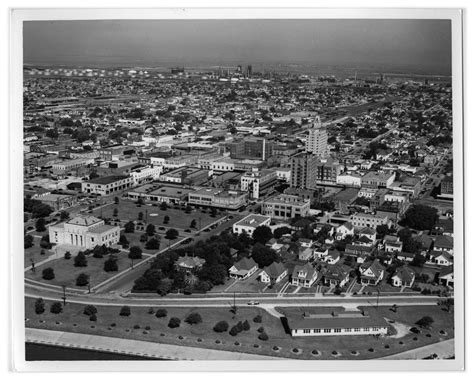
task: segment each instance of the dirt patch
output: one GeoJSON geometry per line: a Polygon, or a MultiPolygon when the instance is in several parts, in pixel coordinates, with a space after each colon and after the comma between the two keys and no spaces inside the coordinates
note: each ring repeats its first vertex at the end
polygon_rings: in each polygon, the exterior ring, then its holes
{"type": "Polygon", "coordinates": [[[404,337],[408,334],[410,334],[410,326],[400,322],[394,321],[391,320],[390,325],[391,325],[395,328],[396,332],[396,334],[388,337],[392,338],[400,338],[404,337]]]}

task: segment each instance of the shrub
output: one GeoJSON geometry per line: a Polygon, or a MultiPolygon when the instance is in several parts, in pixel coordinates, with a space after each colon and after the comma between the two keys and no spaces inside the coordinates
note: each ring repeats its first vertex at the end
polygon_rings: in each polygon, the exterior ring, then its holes
{"type": "Polygon", "coordinates": [[[227,332],[228,328],[229,328],[229,324],[225,321],[219,321],[214,327],[213,329],[214,331],[219,333],[223,332],[227,332]]]}
{"type": "Polygon", "coordinates": [[[80,273],[77,278],[76,281],[76,286],[84,286],[89,284],[89,275],[85,273],[80,273]]]}
{"type": "Polygon", "coordinates": [[[333,352],[332,350],[332,355],[338,355],[338,352],[334,350],[333,352]]]}
{"type": "Polygon", "coordinates": [[[258,340],[259,339],[263,341],[267,341],[268,339],[268,335],[264,332],[263,332],[258,336],[258,340]]]}
{"type": "Polygon", "coordinates": [[[151,328],[150,326],[146,326],[145,329],[146,330],[148,331],[152,329],[151,328]]]}
{"type": "Polygon", "coordinates": [[[105,272],[114,272],[118,271],[118,269],[117,258],[114,256],[109,256],[109,257],[104,263],[104,268],[103,268],[105,272]]]}
{"type": "Polygon", "coordinates": [[[229,334],[232,336],[236,336],[239,332],[236,326],[234,326],[230,329],[229,334]]]}
{"type": "Polygon", "coordinates": [[[94,322],[97,321],[97,317],[96,314],[92,314],[91,316],[90,314],[89,320],[94,322]]]}
{"type": "Polygon", "coordinates": [[[97,312],[98,312],[96,307],[92,305],[87,305],[84,309],[83,313],[86,315],[91,316],[97,314],[97,312]]]}
{"type": "Polygon", "coordinates": [[[370,352],[374,352],[374,349],[373,348],[369,348],[368,351],[370,352]]]}
{"type": "Polygon", "coordinates": [[[65,251],[64,258],[67,260],[71,259],[72,256],[70,252],[68,250],[66,253],[65,251]]]}
{"type": "Polygon", "coordinates": [[[260,333],[263,333],[264,331],[264,327],[260,327],[256,330],[260,333]]]}
{"type": "Polygon", "coordinates": [[[141,259],[142,257],[142,252],[141,248],[137,246],[134,246],[130,248],[128,257],[131,259],[141,259]]]}
{"type": "Polygon", "coordinates": [[[258,315],[254,317],[253,321],[256,323],[261,323],[262,321],[262,316],[260,315],[258,315]]]}
{"type": "Polygon", "coordinates": [[[242,321],[239,321],[236,325],[236,327],[239,333],[243,331],[244,329],[243,330],[243,325],[242,321]]]}
{"type": "Polygon", "coordinates": [[[250,330],[250,325],[248,321],[249,320],[245,320],[243,323],[243,330],[247,331],[250,330]]]}
{"type": "Polygon", "coordinates": [[[122,307],[119,314],[120,316],[124,316],[126,317],[130,316],[131,312],[131,310],[129,306],[122,306],[122,307]]]}
{"type": "Polygon", "coordinates": [[[87,259],[84,253],[83,252],[79,252],[74,258],[74,266],[77,267],[86,267],[87,265],[87,259]]]}
{"type": "Polygon", "coordinates": [[[114,323],[110,324],[111,327],[115,327],[116,325],[116,323],[114,323]]]}
{"type": "Polygon", "coordinates": [[[45,309],[45,304],[43,299],[42,298],[38,298],[35,302],[35,312],[36,314],[40,314],[44,313],[45,309]]]}
{"type": "Polygon", "coordinates": [[[54,269],[50,267],[46,268],[42,271],[42,278],[46,280],[51,280],[55,278],[54,269]]]}
{"type": "Polygon", "coordinates": [[[434,321],[432,317],[428,316],[424,316],[419,320],[415,323],[419,326],[423,328],[428,328],[432,325],[434,321]]]}
{"type": "Polygon", "coordinates": [[[135,324],[133,328],[136,329],[140,329],[140,326],[137,324],[135,324]]]}
{"type": "Polygon", "coordinates": [[[151,306],[148,311],[148,314],[154,314],[155,312],[153,308],[151,306]]]}
{"type": "Polygon", "coordinates": [[[60,302],[56,302],[52,304],[50,310],[51,313],[58,314],[62,312],[63,308],[62,309],[62,304],[60,302]]]}
{"type": "Polygon", "coordinates": [[[158,309],[156,312],[155,316],[158,318],[166,317],[167,315],[167,310],[165,309],[158,309]]]}
{"type": "Polygon", "coordinates": [[[235,341],[234,344],[236,346],[240,346],[240,343],[237,341],[235,341]]]}
{"type": "Polygon", "coordinates": [[[173,328],[179,327],[181,322],[181,320],[180,319],[176,317],[172,317],[169,322],[168,325],[168,327],[173,328]]]}
{"type": "Polygon", "coordinates": [[[198,324],[202,322],[202,318],[199,313],[191,313],[186,317],[185,322],[191,325],[196,324],[198,324]]]}

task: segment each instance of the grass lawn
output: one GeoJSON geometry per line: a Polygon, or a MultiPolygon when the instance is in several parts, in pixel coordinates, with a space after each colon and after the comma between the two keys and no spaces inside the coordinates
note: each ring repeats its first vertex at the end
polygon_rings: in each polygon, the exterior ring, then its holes
{"type": "MultiPolygon", "coordinates": [[[[167,308],[168,314],[166,318],[158,318],[153,314],[148,314],[148,307],[132,307],[131,317],[119,317],[120,307],[98,306],[97,322],[92,322],[83,313],[84,306],[70,303],[66,305],[63,313],[56,315],[49,312],[50,302],[46,304],[46,312],[40,316],[34,313],[34,300],[27,298],[25,308],[26,326],[30,327],[100,335],[157,342],[278,356],[300,359],[336,359],[332,351],[338,352],[337,359],[367,359],[381,357],[453,337],[453,314],[442,311],[439,306],[400,307],[396,313],[390,311],[388,306],[377,309],[370,307],[363,307],[372,315],[380,315],[387,318],[403,322],[411,326],[424,315],[432,316],[435,322],[430,330],[423,330],[418,334],[409,334],[402,338],[385,337],[378,339],[372,336],[354,336],[294,338],[287,334],[280,320],[257,307],[239,307],[237,315],[233,315],[227,307],[205,308],[167,308]],[[226,320],[231,327],[239,321],[248,320],[251,327],[249,331],[244,331],[233,337],[228,332],[217,333],[212,330],[217,321],[226,320]],[[191,311],[201,314],[203,322],[196,325],[189,325],[183,321],[191,311]],[[182,320],[180,327],[172,329],[167,327],[170,317],[177,317],[182,320]],[[265,342],[258,339],[258,327],[263,327],[270,338],[265,342]],[[262,317],[262,323],[254,323],[253,318],[259,313],[262,317]],[[439,330],[444,330],[447,335],[440,335],[439,330]],[[311,354],[315,350],[319,351],[318,355],[311,354]],[[301,350],[295,354],[294,348],[301,350]]],[[[334,307],[325,309],[333,312],[334,307]]]]}
{"type": "Polygon", "coordinates": [[[163,226],[167,228],[188,229],[192,220],[196,220],[196,227],[199,228],[199,218],[201,218],[201,228],[209,225],[223,216],[220,211],[215,218],[210,216],[209,212],[205,213],[198,209],[193,210],[190,214],[186,214],[184,210],[180,208],[168,207],[166,211],[161,210],[158,206],[148,205],[138,206],[132,201],[122,199],[118,205],[112,204],[93,211],[93,215],[100,218],[101,216],[104,218],[119,219],[124,223],[131,221],[138,221],[138,216],[139,212],[143,212],[143,217],[147,224],[154,224],[157,228],[163,226]],[[164,216],[169,216],[169,220],[168,224],[163,224],[164,216]],[[117,216],[113,215],[114,209],[117,209],[117,216]]]}
{"type": "Polygon", "coordinates": [[[54,253],[52,250],[50,250],[44,249],[44,253],[42,256],[41,252],[42,248],[40,247],[40,243],[41,239],[37,237],[34,237],[34,243],[32,247],[25,249],[24,250],[24,267],[27,268],[25,267],[31,266],[31,259],[36,263],[46,259],[46,258],[54,253]]]}
{"type": "Polygon", "coordinates": [[[30,271],[25,273],[25,277],[34,280],[55,285],[65,285],[69,287],[77,288],[87,290],[87,286],[79,287],[75,285],[77,276],[81,273],[85,273],[90,276],[91,286],[97,285],[123,270],[130,267],[131,261],[128,257],[128,253],[122,252],[114,255],[118,257],[118,272],[105,272],[103,269],[104,262],[107,260],[108,256],[101,258],[95,258],[91,256],[87,256],[88,263],[87,267],[74,267],[74,263],[73,256],[71,259],[67,260],[63,258],[53,260],[37,267],[35,274],[30,271]],[[42,277],[42,270],[49,267],[54,268],[55,278],[52,280],[44,280],[42,277]]]}

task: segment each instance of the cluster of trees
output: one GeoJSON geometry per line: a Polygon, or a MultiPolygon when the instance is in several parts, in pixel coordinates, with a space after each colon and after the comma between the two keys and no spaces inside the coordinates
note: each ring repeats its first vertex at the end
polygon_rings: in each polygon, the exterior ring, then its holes
{"type": "Polygon", "coordinates": [[[33,219],[42,218],[49,216],[53,211],[53,209],[49,206],[45,204],[38,200],[32,199],[31,197],[27,197],[25,198],[24,199],[24,211],[27,212],[31,213],[33,219]]]}
{"type": "Polygon", "coordinates": [[[411,206],[406,212],[404,218],[400,222],[401,225],[410,227],[410,228],[418,230],[432,230],[438,219],[438,212],[436,208],[418,204],[416,204],[411,206]]]}

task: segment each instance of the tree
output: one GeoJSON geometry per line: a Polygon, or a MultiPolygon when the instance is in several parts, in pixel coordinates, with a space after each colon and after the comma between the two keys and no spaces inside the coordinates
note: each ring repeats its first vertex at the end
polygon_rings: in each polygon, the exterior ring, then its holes
{"type": "Polygon", "coordinates": [[[50,267],[46,268],[42,271],[42,278],[46,280],[51,280],[55,278],[55,276],[54,269],[50,267]]]}
{"type": "Polygon", "coordinates": [[[254,317],[253,321],[256,323],[261,323],[262,321],[262,316],[260,315],[258,315],[254,317]]]}
{"type": "Polygon", "coordinates": [[[155,237],[152,238],[146,242],[145,247],[147,249],[158,250],[160,247],[160,241],[155,237]]]}
{"type": "Polygon", "coordinates": [[[107,272],[114,272],[118,271],[118,269],[117,258],[114,256],[109,256],[109,257],[104,263],[104,271],[107,272]]]}
{"type": "Polygon", "coordinates": [[[24,240],[24,248],[26,249],[32,247],[34,244],[34,240],[33,236],[28,234],[29,235],[25,235],[24,240]]]}
{"type": "Polygon", "coordinates": [[[122,247],[123,248],[127,248],[129,243],[129,242],[125,235],[123,234],[121,234],[119,239],[119,243],[122,247]]]}
{"type": "Polygon", "coordinates": [[[60,314],[62,311],[63,310],[62,305],[60,302],[56,302],[51,305],[50,312],[54,314],[60,314]]]}
{"type": "Polygon", "coordinates": [[[100,245],[96,245],[93,250],[93,257],[96,258],[103,258],[103,256],[107,254],[108,250],[104,243],[101,247],[100,245]]]}
{"type": "Polygon", "coordinates": [[[140,247],[136,246],[132,246],[129,251],[129,253],[128,257],[131,259],[141,259],[142,257],[142,250],[140,247]]]}
{"type": "Polygon", "coordinates": [[[51,249],[52,247],[52,245],[49,240],[49,235],[45,235],[41,238],[40,243],[40,247],[44,249],[51,249]]]}
{"type": "Polygon", "coordinates": [[[122,306],[122,307],[119,314],[120,316],[124,316],[126,317],[130,316],[131,312],[131,310],[129,306],[122,306]]]}
{"type": "Polygon", "coordinates": [[[287,234],[291,234],[291,229],[288,227],[279,227],[274,230],[273,235],[275,239],[280,239],[283,235],[287,234]]]}
{"type": "Polygon", "coordinates": [[[192,211],[192,207],[189,205],[187,205],[185,209],[185,213],[188,214],[190,214],[192,211]]]}
{"type": "Polygon", "coordinates": [[[71,259],[72,256],[70,252],[68,251],[66,251],[64,255],[64,258],[67,260],[71,259]]]}
{"type": "Polygon", "coordinates": [[[202,318],[200,314],[198,313],[191,313],[186,317],[185,322],[191,325],[198,324],[202,322],[202,318]]]}
{"type": "Polygon", "coordinates": [[[273,249],[269,248],[262,244],[258,243],[253,246],[252,252],[252,256],[253,260],[257,263],[260,268],[266,267],[274,262],[279,260],[279,256],[273,249]]]}
{"type": "Polygon", "coordinates": [[[168,210],[167,209],[167,204],[166,202],[162,202],[160,205],[160,209],[164,211],[168,210]]]}
{"type": "Polygon", "coordinates": [[[114,208],[113,212],[113,216],[116,217],[118,216],[118,209],[116,208],[114,208]]]}
{"type": "Polygon", "coordinates": [[[264,332],[263,332],[259,334],[258,339],[259,339],[263,341],[267,341],[269,339],[268,335],[264,332]]]}
{"type": "Polygon", "coordinates": [[[415,323],[417,325],[423,328],[428,328],[432,325],[434,321],[432,317],[428,316],[425,316],[423,317],[415,323]]]}
{"type": "Polygon", "coordinates": [[[119,200],[118,196],[115,196],[114,198],[114,202],[115,204],[119,204],[119,200]]]}
{"type": "Polygon", "coordinates": [[[248,321],[249,320],[245,320],[243,323],[243,330],[246,331],[250,330],[250,325],[248,321]]]}
{"type": "Polygon", "coordinates": [[[143,220],[143,216],[144,216],[142,211],[141,210],[138,214],[138,220],[143,220]]]}
{"type": "Polygon", "coordinates": [[[82,251],[79,251],[77,255],[74,258],[74,266],[77,267],[87,267],[87,259],[85,255],[82,251]]]}
{"type": "Polygon", "coordinates": [[[413,229],[420,230],[431,230],[437,222],[438,216],[438,212],[436,208],[431,207],[419,204],[416,204],[411,206],[406,212],[404,218],[399,224],[405,225],[413,229]]]}
{"type": "Polygon", "coordinates": [[[35,224],[35,228],[37,232],[44,232],[46,229],[46,223],[44,218],[38,218],[35,224]]]}
{"type": "Polygon", "coordinates": [[[193,219],[190,224],[190,228],[193,229],[195,229],[197,224],[195,219],[193,219]]]}
{"type": "Polygon", "coordinates": [[[148,224],[146,228],[146,234],[149,236],[153,236],[156,232],[156,230],[155,225],[151,224],[148,224]]]}
{"type": "Polygon", "coordinates": [[[439,305],[445,307],[447,312],[450,312],[452,307],[454,306],[454,299],[452,298],[446,298],[439,301],[439,305]]]}
{"type": "Polygon", "coordinates": [[[86,315],[90,316],[92,315],[96,315],[98,311],[97,312],[97,308],[93,305],[87,305],[84,309],[83,313],[86,315]]]}
{"type": "Polygon", "coordinates": [[[76,279],[76,286],[85,286],[89,284],[89,280],[90,278],[88,274],[84,273],[80,273],[76,279]]]}
{"type": "Polygon", "coordinates": [[[170,219],[171,218],[167,215],[165,215],[163,220],[163,224],[168,224],[170,219]]]}
{"type": "Polygon", "coordinates": [[[155,314],[156,317],[158,318],[162,318],[167,316],[167,310],[165,309],[158,309],[155,314]]]}
{"type": "Polygon", "coordinates": [[[219,321],[213,328],[214,331],[218,333],[227,332],[228,328],[229,328],[229,324],[225,321],[219,321]]]}
{"type": "Polygon", "coordinates": [[[60,216],[60,220],[63,221],[69,219],[69,215],[70,216],[68,212],[66,211],[61,211],[60,216]]]}
{"type": "Polygon", "coordinates": [[[135,228],[135,224],[131,221],[130,221],[126,223],[124,227],[125,229],[125,233],[134,233],[135,228]]]}
{"type": "Polygon", "coordinates": [[[384,237],[384,236],[389,234],[390,232],[390,228],[385,224],[381,224],[383,225],[378,225],[376,228],[376,232],[380,237],[384,237]]]}
{"type": "Polygon", "coordinates": [[[176,317],[171,317],[168,324],[168,327],[172,328],[176,328],[180,326],[181,321],[180,319],[176,317]]]}
{"type": "Polygon", "coordinates": [[[232,336],[236,336],[239,332],[237,328],[237,326],[234,326],[230,329],[229,334],[232,336]]]}
{"type": "Polygon", "coordinates": [[[166,231],[166,233],[165,238],[169,240],[173,240],[177,238],[179,236],[179,232],[175,229],[172,228],[166,231]]]}
{"type": "Polygon", "coordinates": [[[138,207],[142,207],[140,206],[144,205],[144,202],[142,198],[138,198],[137,202],[136,203],[138,207]]]}
{"type": "Polygon", "coordinates": [[[36,314],[40,314],[44,313],[45,309],[45,304],[43,299],[42,298],[38,298],[35,302],[35,312],[36,314]]]}
{"type": "Polygon", "coordinates": [[[267,226],[263,225],[258,227],[254,230],[252,237],[253,238],[255,243],[259,243],[264,244],[268,242],[273,236],[271,229],[267,226]]]}

